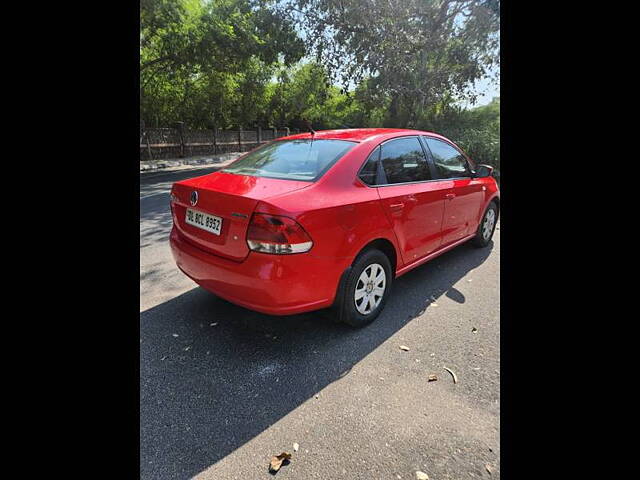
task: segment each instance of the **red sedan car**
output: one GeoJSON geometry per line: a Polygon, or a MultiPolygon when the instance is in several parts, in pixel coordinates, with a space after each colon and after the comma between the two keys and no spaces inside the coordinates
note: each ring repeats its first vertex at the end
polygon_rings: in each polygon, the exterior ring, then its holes
{"type": "Polygon", "coordinates": [[[169,241],[179,269],[204,288],[229,301],[252,310],[275,315],[285,315],[332,307],[336,310],[337,319],[354,326],[365,326],[377,317],[384,306],[395,278],[468,240],[482,248],[490,242],[499,213],[499,189],[489,166],[477,166],[450,140],[431,132],[400,129],[376,128],[320,131],[284,137],[254,149],[219,172],[174,183],[171,194],[173,226],[169,241]]]}

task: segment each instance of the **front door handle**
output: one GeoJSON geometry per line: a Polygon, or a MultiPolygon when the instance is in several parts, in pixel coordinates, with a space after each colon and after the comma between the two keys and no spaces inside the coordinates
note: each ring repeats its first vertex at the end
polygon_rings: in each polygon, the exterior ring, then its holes
{"type": "Polygon", "coordinates": [[[456,195],[452,193],[449,193],[445,195],[445,198],[448,200],[453,200],[456,196],[456,195]]]}
{"type": "Polygon", "coordinates": [[[404,208],[404,203],[397,203],[395,204],[391,204],[389,205],[390,209],[395,210],[402,210],[400,209],[404,208]]]}

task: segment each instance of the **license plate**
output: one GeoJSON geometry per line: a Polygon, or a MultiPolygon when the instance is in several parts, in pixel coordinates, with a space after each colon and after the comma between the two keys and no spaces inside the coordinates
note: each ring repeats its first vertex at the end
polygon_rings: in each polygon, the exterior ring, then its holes
{"type": "Polygon", "coordinates": [[[207,231],[216,235],[220,235],[222,224],[222,218],[212,215],[187,208],[186,211],[186,223],[207,231]]]}

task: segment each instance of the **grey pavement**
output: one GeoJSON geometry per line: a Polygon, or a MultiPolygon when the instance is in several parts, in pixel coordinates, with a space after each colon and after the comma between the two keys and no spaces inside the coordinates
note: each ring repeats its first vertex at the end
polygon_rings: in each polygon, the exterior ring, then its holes
{"type": "Polygon", "coordinates": [[[140,355],[140,470],[142,479],[268,479],[269,458],[284,451],[293,453],[292,462],[275,475],[283,479],[416,479],[415,471],[424,471],[432,480],[500,477],[499,395],[500,231],[496,230],[493,243],[482,251],[464,244],[398,279],[385,309],[374,323],[360,331],[333,322],[327,311],[281,318],[263,315],[233,305],[200,288],[178,271],[169,252],[168,239],[171,223],[167,192],[174,181],[215,171],[215,166],[141,175],[140,355]],[[444,367],[457,373],[457,385],[444,367]],[[437,374],[438,381],[427,382],[428,374],[437,374]],[[300,444],[299,452],[293,452],[293,442],[300,444]]]}
{"type": "Polygon", "coordinates": [[[166,159],[144,160],[140,161],[140,172],[168,171],[206,166],[220,166],[236,159],[244,153],[241,152],[232,152],[221,154],[213,154],[194,156],[183,158],[166,159]]]}

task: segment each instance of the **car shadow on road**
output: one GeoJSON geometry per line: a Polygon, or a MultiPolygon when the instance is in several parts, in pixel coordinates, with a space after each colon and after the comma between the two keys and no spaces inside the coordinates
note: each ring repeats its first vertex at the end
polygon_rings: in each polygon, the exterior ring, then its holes
{"type": "Polygon", "coordinates": [[[449,292],[460,279],[487,259],[494,244],[482,250],[465,244],[398,278],[385,309],[376,321],[366,328],[357,330],[334,322],[328,311],[285,317],[276,317],[255,313],[233,305],[200,288],[196,288],[140,314],[141,347],[140,366],[140,387],[141,479],[189,478],[206,469],[246,443],[329,385],[349,373],[351,368],[413,319],[426,311],[432,301],[449,292]]]}

